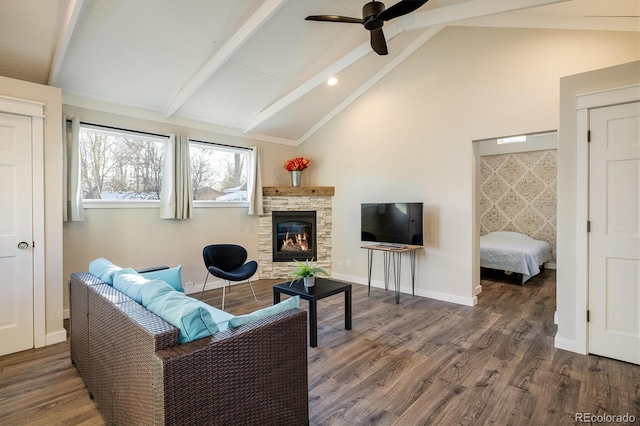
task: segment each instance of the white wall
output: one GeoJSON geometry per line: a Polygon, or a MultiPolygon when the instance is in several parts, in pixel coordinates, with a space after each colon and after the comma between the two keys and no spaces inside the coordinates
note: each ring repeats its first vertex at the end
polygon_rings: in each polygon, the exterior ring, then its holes
{"type": "MultiPolygon", "coordinates": [[[[637,33],[447,27],[302,145],[300,152],[315,161],[307,174],[307,183],[336,186],[333,219],[333,274],[358,282],[366,282],[366,252],[360,248],[359,223],[360,202],[416,200],[425,202],[425,249],[418,257],[416,294],[470,304],[475,303],[473,289],[478,280],[479,258],[475,206],[475,180],[473,140],[541,131],[558,128],[559,84],[560,77],[640,59],[640,43],[637,33]],[[337,262],[345,262],[351,259],[351,268],[339,270],[337,262]]],[[[381,262],[380,258],[374,268],[374,279],[381,285],[381,262]]],[[[410,289],[408,266],[404,266],[403,282],[404,291],[410,289]]]]}
{"type": "Polygon", "coordinates": [[[45,344],[52,344],[66,339],[66,333],[63,326],[63,288],[66,288],[62,265],[63,261],[62,248],[63,244],[62,225],[62,129],[61,103],[62,94],[60,89],[0,76],[0,95],[36,101],[44,103],[44,179],[45,201],[45,292],[45,344]]]}
{"type": "MultiPolygon", "coordinates": [[[[67,279],[72,272],[87,270],[89,262],[98,257],[106,257],[118,265],[137,268],[158,265],[174,266],[181,263],[183,282],[194,282],[195,289],[204,282],[206,274],[202,258],[202,250],[205,245],[216,243],[235,243],[246,247],[250,259],[258,259],[258,217],[248,216],[246,207],[224,208],[195,208],[194,218],[187,220],[172,220],[160,219],[158,208],[134,209],[85,209],[85,222],[64,223],[64,275],[67,279]]],[[[264,186],[290,185],[288,173],[282,166],[285,160],[294,156],[295,147],[256,141],[202,130],[202,124],[194,123],[191,128],[188,121],[181,120],[179,124],[169,121],[163,122],[137,118],[136,114],[145,115],[145,111],[128,109],[129,115],[119,115],[81,107],[63,105],[64,112],[67,117],[77,115],[81,121],[160,134],[183,133],[195,139],[239,146],[260,146],[262,151],[263,181],[264,186]]],[[[68,294],[65,286],[65,309],[68,309],[68,294]]],[[[99,105],[118,110],[115,106],[99,105]]]]}
{"type": "Polygon", "coordinates": [[[640,83],[640,61],[565,77],[560,80],[560,93],[561,97],[558,160],[558,243],[557,300],[558,330],[555,341],[556,347],[586,353],[586,303],[588,299],[584,291],[587,287],[585,283],[578,283],[579,269],[584,271],[587,266],[582,257],[577,256],[578,251],[576,225],[578,217],[587,217],[583,207],[576,204],[576,194],[588,184],[577,181],[578,167],[577,159],[578,147],[577,124],[576,96],[583,94],[640,83]]]}

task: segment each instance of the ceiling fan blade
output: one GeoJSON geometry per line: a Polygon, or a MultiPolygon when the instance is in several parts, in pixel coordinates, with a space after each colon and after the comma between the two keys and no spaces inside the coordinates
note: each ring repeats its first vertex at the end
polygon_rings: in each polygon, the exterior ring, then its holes
{"type": "Polygon", "coordinates": [[[387,46],[384,34],[382,29],[370,30],[371,38],[371,45],[374,51],[380,55],[387,55],[388,53],[387,46]]]}
{"type": "Polygon", "coordinates": [[[401,0],[401,1],[381,12],[375,18],[383,21],[387,21],[404,15],[412,12],[420,7],[425,4],[429,0],[401,0]]]}
{"type": "Polygon", "coordinates": [[[360,18],[356,18],[340,16],[336,15],[313,15],[305,18],[305,20],[314,21],[334,22],[349,23],[354,23],[363,24],[364,20],[360,18]]]}

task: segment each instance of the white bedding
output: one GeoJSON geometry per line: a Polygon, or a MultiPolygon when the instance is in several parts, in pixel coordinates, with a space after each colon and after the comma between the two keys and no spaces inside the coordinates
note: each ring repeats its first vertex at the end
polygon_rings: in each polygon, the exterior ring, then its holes
{"type": "Polygon", "coordinates": [[[509,272],[515,272],[523,275],[523,283],[540,272],[539,266],[551,259],[551,247],[547,242],[533,239],[526,235],[515,232],[503,231],[489,233],[480,237],[480,263],[481,267],[502,270],[509,272]]]}

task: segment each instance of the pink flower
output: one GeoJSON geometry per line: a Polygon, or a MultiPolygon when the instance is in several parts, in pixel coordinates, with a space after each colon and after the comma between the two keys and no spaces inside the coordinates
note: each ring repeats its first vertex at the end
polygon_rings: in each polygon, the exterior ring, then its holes
{"type": "Polygon", "coordinates": [[[288,171],[302,171],[306,169],[310,164],[309,160],[303,157],[298,157],[286,161],[284,164],[284,168],[288,171]]]}

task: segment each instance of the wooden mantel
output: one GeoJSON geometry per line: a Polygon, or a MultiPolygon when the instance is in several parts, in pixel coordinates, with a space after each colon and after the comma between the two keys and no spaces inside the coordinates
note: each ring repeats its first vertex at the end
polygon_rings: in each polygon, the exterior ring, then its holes
{"type": "Polygon", "coordinates": [[[334,196],[335,187],[300,187],[287,186],[283,187],[263,187],[263,196],[334,196]]]}

